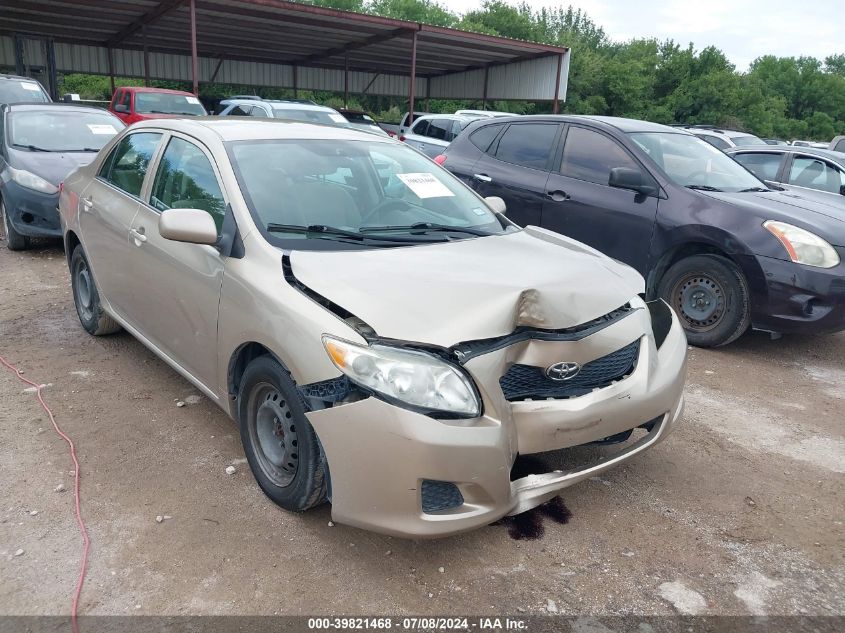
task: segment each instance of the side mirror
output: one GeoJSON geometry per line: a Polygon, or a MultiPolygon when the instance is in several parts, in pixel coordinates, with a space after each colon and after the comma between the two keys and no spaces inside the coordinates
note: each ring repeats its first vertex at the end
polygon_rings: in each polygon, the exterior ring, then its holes
{"type": "Polygon", "coordinates": [[[114,106],[114,110],[115,112],[128,113],[129,109],[128,108],[125,104],[115,104],[114,106]]]}
{"type": "Polygon", "coordinates": [[[159,232],[162,237],[169,240],[188,243],[212,245],[216,243],[218,239],[217,228],[210,214],[202,209],[192,209],[172,208],[162,212],[159,218],[158,225],[159,232]]]}
{"type": "Polygon", "coordinates": [[[841,195],[845,196],[845,184],[844,184],[840,186],[840,190],[839,191],[840,195],[841,195]]]}
{"type": "Polygon", "coordinates": [[[643,174],[640,170],[621,167],[611,168],[608,184],[611,187],[632,190],[645,195],[650,195],[655,193],[655,187],[645,183],[643,174]]]}
{"type": "Polygon", "coordinates": [[[483,198],[492,211],[499,214],[504,215],[506,214],[506,204],[504,200],[500,197],[496,196],[492,196],[483,198]]]}

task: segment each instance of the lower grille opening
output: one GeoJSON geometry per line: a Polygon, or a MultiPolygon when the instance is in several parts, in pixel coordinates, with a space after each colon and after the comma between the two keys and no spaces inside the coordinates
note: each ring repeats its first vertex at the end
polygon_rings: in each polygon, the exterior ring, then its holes
{"type": "Polygon", "coordinates": [[[432,513],[449,509],[461,506],[464,502],[463,496],[459,489],[455,484],[448,482],[429,480],[423,480],[421,488],[421,497],[422,509],[424,513],[432,513]]]}
{"type": "Polygon", "coordinates": [[[574,378],[564,381],[554,381],[546,375],[544,368],[528,365],[514,364],[499,380],[505,398],[509,401],[556,399],[564,399],[582,396],[596,389],[607,387],[615,381],[622,379],[634,371],[641,341],[637,340],[623,348],[585,364],[574,378]]]}

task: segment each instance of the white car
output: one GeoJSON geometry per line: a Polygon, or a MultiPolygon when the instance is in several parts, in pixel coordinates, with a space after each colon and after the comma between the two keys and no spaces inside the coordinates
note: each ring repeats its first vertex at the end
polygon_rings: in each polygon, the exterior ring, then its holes
{"type": "Polygon", "coordinates": [[[408,130],[401,135],[400,139],[412,147],[433,158],[441,154],[458,135],[472,122],[483,117],[463,115],[437,114],[423,115],[416,119],[408,130]]]}

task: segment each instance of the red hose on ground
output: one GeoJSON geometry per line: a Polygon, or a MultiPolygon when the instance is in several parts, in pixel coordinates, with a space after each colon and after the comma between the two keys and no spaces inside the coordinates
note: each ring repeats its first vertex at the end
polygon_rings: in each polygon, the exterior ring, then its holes
{"type": "Polygon", "coordinates": [[[83,550],[80,571],[71,608],[71,621],[73,632],[78,633],[77,615],[78,605],[82,590],[86,573],[90,542],[86,526],[82,517],[80,506],[80,469],[74,444],[70,437],[64,433],[57,423],[52,412],[44,400],[41,392],[42,386],[22,376],[22,372],[0,355],[0,363],[13,372],[18,379],[36,389],[36,397],[48,416],[56,432],[69,446],[71,458],[75,468],[74,472],[75,480],[74,486],[75,508],[76,518],[83,541],[83,550]]]}

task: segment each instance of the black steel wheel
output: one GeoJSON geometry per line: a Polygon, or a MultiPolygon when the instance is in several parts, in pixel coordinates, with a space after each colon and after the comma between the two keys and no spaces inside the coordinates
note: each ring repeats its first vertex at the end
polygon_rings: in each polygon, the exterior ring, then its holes
{"type": "Polygon", "coordinates": [[[121,329],[121,325],[105,312],[101,306],[99,293],[96,285],[87,259],[81,245],[77,245],[71,255],[70,266],[71,282],[74,301],[79,319],[84,329],[90,334],[97,336],[115,333],[121,329]]]}
{"type": "Polygon", "coordinates": [[[666,273],[660,283],[659,294],[676,312],[685,330],[690,343],[697,346],[710,347],[728,344],[740,336],[748,329],[750,322],[750,301],[746,282],[741,272],[728,259],[715,255],[697,255],[677,261],[666,273]]]}
{"type": "Polygon", "coordinates": [[[326,497],[328,467],[317,436],[306,417],[306,407],[291,377],[278,361],[269,355],[257,358],[248,365],[241,380],[238,398],[238,414],[241,437],[246,457],[257,482],[268,497],[286,510],[303,511],[322,503],[326,497]]]}

